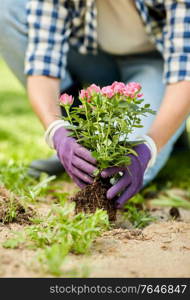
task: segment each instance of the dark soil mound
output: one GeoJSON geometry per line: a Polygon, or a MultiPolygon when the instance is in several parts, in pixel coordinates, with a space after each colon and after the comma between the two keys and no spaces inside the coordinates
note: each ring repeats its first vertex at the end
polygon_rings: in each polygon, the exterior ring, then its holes
{"type": "Polygon", "coordinates": [[[26,209],[20,202],[18,197],[9,191],[4,187],[0,187],[0,222],[6,224],[15,222],[21,224],[31,224],[31,222],[30,218],[34,216],[34,211],[29,207],[26,209]]]}
{"type": "Polygon", "coordinates": [[[111,200],[108,200],[106,196],[107,191],[110,187],[110,184],[106,182],[97,181],[90,185],[86,186],[85,188],[78,192],[75,196],[70,199],[75,202],[76,202],[76,206],[75,209],[76,213],[82,212],[83,211],[86,213],[93,213],[98,209],[102,209],[107,211],[109,218],[110,221],[115,221],[116,219],[116,214],[115,199],[111,200]]]}

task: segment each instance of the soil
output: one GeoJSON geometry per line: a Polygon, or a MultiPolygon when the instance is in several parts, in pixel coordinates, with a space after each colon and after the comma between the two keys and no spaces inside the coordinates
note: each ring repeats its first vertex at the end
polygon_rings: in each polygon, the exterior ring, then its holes
{"type": "Polygon", "coordinates": [[[110,187],[110,184],[107,182],[97,181],[92,184],[93,185],[88,185],[83,189],[77,193],[74,197],[71,198],[71,201],[74,201],[76,204],[75,209],[76,213],[82,212],[83,211],[86,213],[93,213],[99,208],[107,211],[109,219],[112,222],[116,220],[116,213],[115,200],[108,200],[106,196],[107,191],[110,187]]]}
{"type": "Polygon", "coordinates": [[[25,208],[20,202],[19,198],[15,195],[3,187],[0,187],[0,222],[6,224],[14,222],[21,224],[31,224],[31,223],[30,219],[34,216],[34,212],[32,208],[30,207],[25,208]],[[14,211],[14,215],[11,215],[11,209],[14,211]],[[11,208],[10,206],[10,199],[11,201],[11,208]]]}

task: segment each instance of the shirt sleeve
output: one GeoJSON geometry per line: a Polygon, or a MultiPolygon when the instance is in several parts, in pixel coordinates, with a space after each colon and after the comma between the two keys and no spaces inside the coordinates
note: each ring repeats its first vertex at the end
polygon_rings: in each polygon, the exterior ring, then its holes
{"type": "Polygon", "coordinates": [[[165,62],[164,73],[164,83],[173,83],[184,80],[190,81],[190,0],[166,0],[166,26],[164,32],[164,58],[165,62]]]}
{"type": "Polygon", "coordinates": [[[25,75],[40,75],[51,76],[57,78],[64,78],[65,74],[66,62],[69,45],[68,40],[70,33],[69,12],[67,8],[67,0],[29,0],[26,7],[27,11],[28,39],[28,45],[25,60],[25,75]]]}

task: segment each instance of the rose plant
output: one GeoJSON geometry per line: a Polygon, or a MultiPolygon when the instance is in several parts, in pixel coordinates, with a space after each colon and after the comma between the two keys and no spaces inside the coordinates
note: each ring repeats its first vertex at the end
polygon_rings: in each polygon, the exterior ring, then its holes
{"type": "Polygon", "coordinates": [[[142,127],[141,121],[141,117],[150,113],[154,113],[150,108],[149,104],[143,105],[143,95],[141,92],[141,85],[135,82],[131,82],[127,84],[120,82],[114,82],[112,85],[101,88],[97,85],[93,84],[87,88],[80,91],[79,98],[81,105],[78,107],[71,107],[74,100],[72,96],[64,94],[60,97],[60,105],[64,107],[68,116],[63,118],[70,123],[66,128],[70,130],[70,136],[74,137],[78,142],[78,143],[91,151],[93,156],[97,162],[98,172],[94,175],[98,175],[105,168],[113,166],[126,166],[130,165],[130,156],[127,154],[132,154],[137,155],[133,148],[138,143],[129,140],[128,136],[138,127],[142,127]]]}

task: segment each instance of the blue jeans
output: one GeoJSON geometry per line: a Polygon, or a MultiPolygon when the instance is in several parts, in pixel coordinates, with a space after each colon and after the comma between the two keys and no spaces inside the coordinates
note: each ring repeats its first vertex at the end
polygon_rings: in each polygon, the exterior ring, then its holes
{"type": "MultiPolygon", "coordinates": [[[[73,80],[77,80],[82,84],[88,84],[95,83],[103,86],[111,83],[116,80],[125,82],[132,81],[136,81],[142,84],[145,102],[150,103],[153,110],[158,111],[162,101],[165,87],[162,82],[163,65],[163,61],[160,55],[155,52],[145,54],[120,56],[115,56],[99,51],[98,56],[88,55],[80,55],[75,50],[71,49],[68,56],[67,77],[61,81],[61,88],[66,89],[71,85],[73,80]]],[[[0,53],[20,81],[25,85],[26,79],[24,72],[24,58],[27,45],[27,31],[25,5],[27,0],[13,0],[1,0],[0,21],[0,53]]],[[[184,130],[185,124],[183,124],[164,147],[157,157],[155,165],[146,172],[144,178],[144,186],[155,178],[155,177],[165,164],[169,158],[175,142],[184,130]]],[[[153,115],[143,118],[142,123],[144,127],[137,129],[131,137],[132,139],[139,135],[146,134],[156,116],[153,115]]]]}

